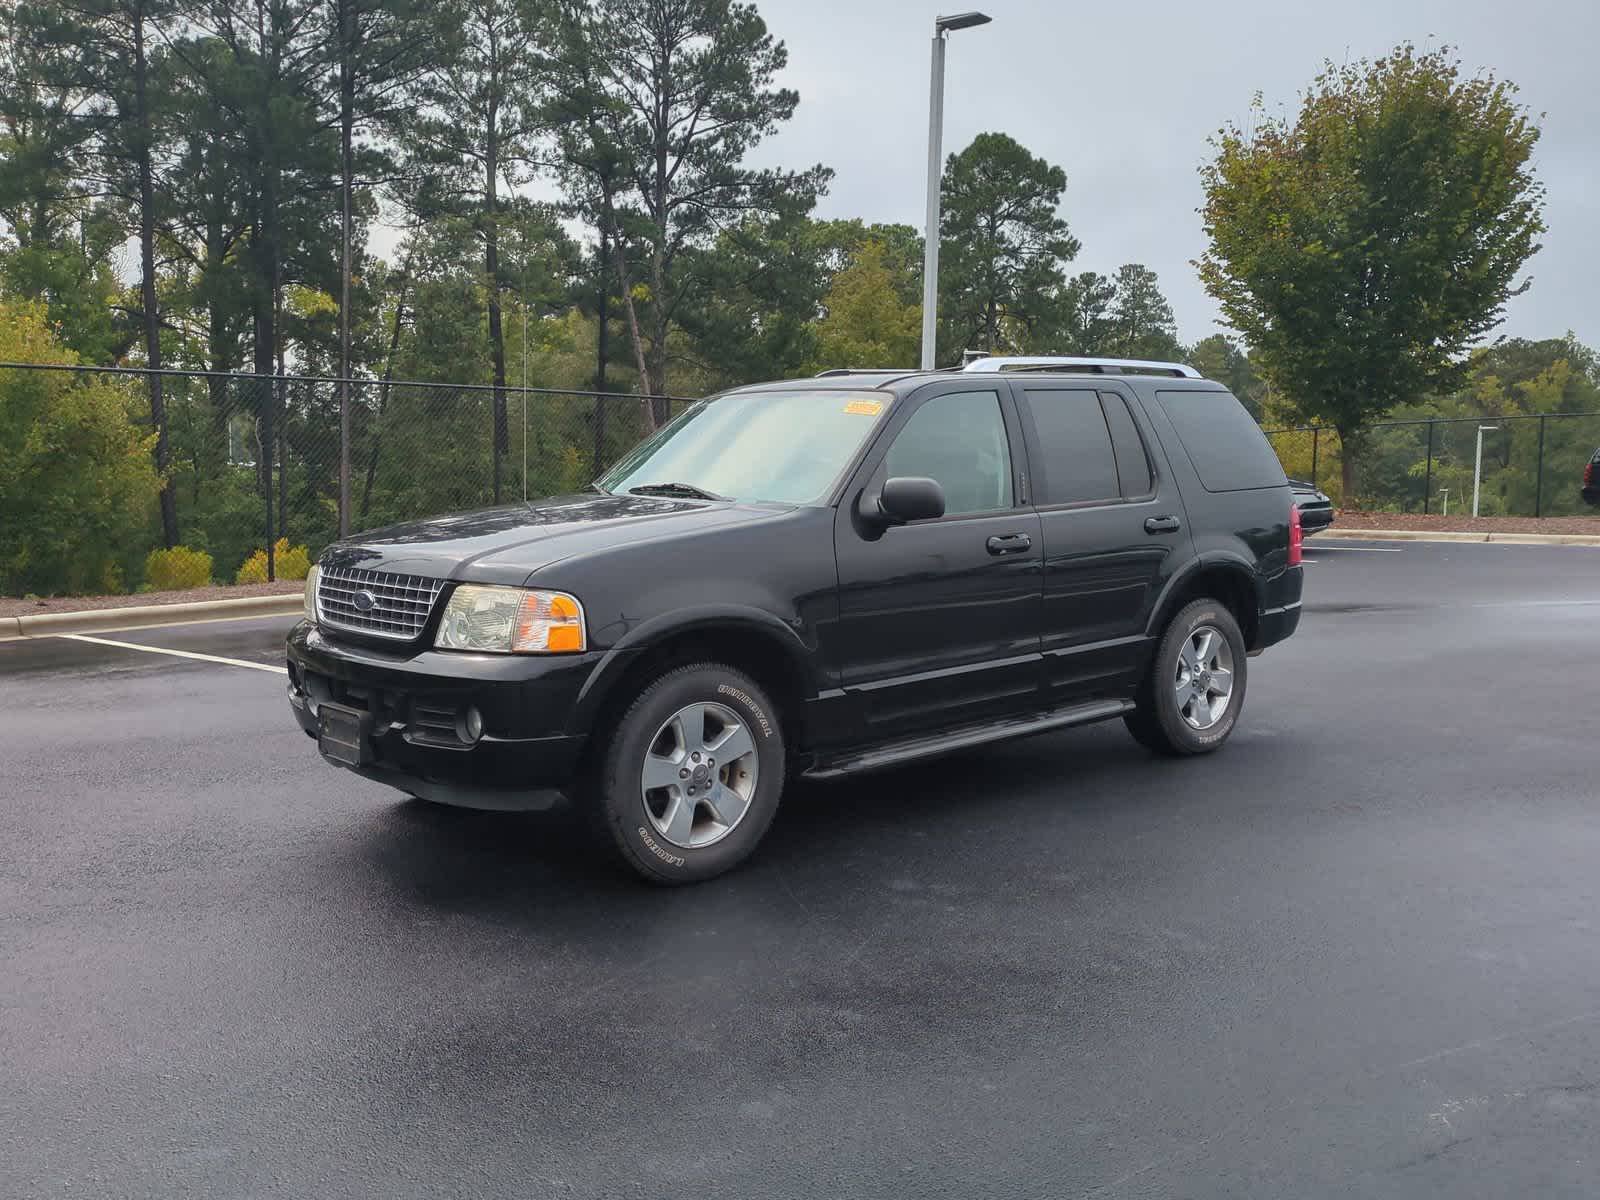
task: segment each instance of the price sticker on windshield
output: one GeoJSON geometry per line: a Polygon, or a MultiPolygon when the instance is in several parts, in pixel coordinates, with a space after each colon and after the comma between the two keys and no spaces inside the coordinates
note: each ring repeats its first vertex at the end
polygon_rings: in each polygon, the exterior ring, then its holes
{"type": "Polygon", "coordinates": [[[881,413],[885,405],[882,401],[853,400],[847,403],[844,408],[844,413],[850,415],[876,416],[881,413]]]}

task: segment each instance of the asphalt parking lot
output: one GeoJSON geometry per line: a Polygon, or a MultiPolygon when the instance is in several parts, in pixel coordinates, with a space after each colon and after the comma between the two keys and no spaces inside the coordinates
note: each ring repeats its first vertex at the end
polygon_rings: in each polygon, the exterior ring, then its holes
{"type": "MultiPolygon", "coordinates": [[[[1246,715],[1222,755],[1180,764],[1152,760],[1115,725],[1066,732],[846,784],[798,789],[751,866],[699,888],[659,892],[602,869],[580,850],[569,813],[505,816],[434,809],[327,767],[289,716],[278,673],[65,638],[0,644],[0,1196],[923,1197],[1592,1197],[1600,1193],[1600,791],[1594,682],[1600,661],[1600,548],[1406,544],[1395,551],[1311,540],[1307,612],[1298,637],[1252,662],[1246,715]]],[[[287,621],[240,621],[97,636],[273,666],[287,621]]]]}

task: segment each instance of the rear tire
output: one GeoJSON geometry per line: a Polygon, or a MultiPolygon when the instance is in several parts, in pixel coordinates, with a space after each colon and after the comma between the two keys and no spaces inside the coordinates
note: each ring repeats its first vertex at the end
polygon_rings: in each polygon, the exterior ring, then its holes
{"type": "Polygon", "coordinates": [[[703,881],[735,867],[753,852],[776,815],[785,779],[786,750],[775,707],[750,677],[724,664],[704,662],[669,670],[648,683],[618,719],[599,751],[582,801],[597,838],[634,872],[653,883],[672,885],[703,881]]]}
{"type": "Polygon", "coordinates": [[[1209,753],[1221,747],[1232,733],[1242,709],[1247,679],[1246,647],[1236,619],[1226,606],[1214,599],[1204,597],[1185,606],[1168,623],[1135,698],[1137,708],[1123,718],[1130,733],[1142,745],[1156,753],[1177,756],[1209,753]]]}

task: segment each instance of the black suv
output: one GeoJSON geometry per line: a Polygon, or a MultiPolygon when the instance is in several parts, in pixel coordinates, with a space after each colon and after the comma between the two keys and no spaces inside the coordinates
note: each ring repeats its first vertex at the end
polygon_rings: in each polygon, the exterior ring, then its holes
{"type": "Polygon", "coordinates": [[[987,358],[950,372],[857,371],[735,389],[697,404],[640,445],[584,494],[427,520],[362,535],[327,548],[307,585],[307,616],[288,636],[289,700],[327,760],[432,802],[496,809],[539,809],[566,792],[628,864],[652,881],[683,882],[712,877],[748,856],[768,829],[790,777],[831,778],[1042,731],[1119,717],[1150,750],[1184,756],[1218,749],[1237,723],[1245,694],[1247,658],[1295,631],[1301,603],[1300,531],[1289,485],[1266,439],[1231,393],[1182,366],[1106,360],[987,358]]]}

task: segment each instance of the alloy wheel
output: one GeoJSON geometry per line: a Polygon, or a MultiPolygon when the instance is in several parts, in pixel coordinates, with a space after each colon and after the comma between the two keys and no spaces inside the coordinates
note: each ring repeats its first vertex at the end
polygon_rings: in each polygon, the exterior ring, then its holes
{"type": "Polygon", "coordinates": [[[708,702],[683,706],[663,723],[649,743],[641,773],[641,792],[645,813],[659,836],[676,847],[697,849],[714,844],[732,832],[749,809],[757,785],[759,764],[755,743],[747,726],[732,710],[720,704],[708,702]]]}

